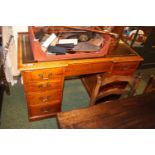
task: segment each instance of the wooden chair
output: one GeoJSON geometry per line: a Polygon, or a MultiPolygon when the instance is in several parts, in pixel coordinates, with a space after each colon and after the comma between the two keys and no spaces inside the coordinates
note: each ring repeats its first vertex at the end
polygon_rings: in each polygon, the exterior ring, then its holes
{"type": "Polygon", "coordinates": [[[129,96],[133,96],[136,92],[137,87],[141,79],[141,77],[139,74],[138,76],[134,78],[130,76],[119,76],[119,75],[107,77],[103,74],[99,75],[99,74],[95,76],[97,77],[96,84],[91,94],[90,98],[90,106],[96,104],[97,102],[97,101],[101,100],[102,102],[105,101],[116,99],[120,98],[121,95],[125,94],[129,96]],[[128,85],[128,90],[127,88],[128,85]]]}
{"type": "Polygon", "coordinates": [[[154,91],[155,91],[155,76],[153,75],[152,74],[143,92],[144,93],[148,93],[154,91]]]}

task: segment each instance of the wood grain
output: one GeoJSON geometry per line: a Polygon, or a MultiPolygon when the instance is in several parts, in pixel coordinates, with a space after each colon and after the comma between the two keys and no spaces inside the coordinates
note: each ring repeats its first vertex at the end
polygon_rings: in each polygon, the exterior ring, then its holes
{"type": "Polygon", "coordinates": [[[109,102],[104,104],[95,105],[91,107],[75,110],[74,110],[67,112],[62,112],[57,114],[57,120],[60,127],[61,128],[73,128],[84,129],[91,128],[89,129],[95,128],[116,129],[125,129],[123,128],[130,129],[140,129],[151,128],[155,128],[155,92],[150,93],[137,96],[130,98],[114,101],[109,102]]]}

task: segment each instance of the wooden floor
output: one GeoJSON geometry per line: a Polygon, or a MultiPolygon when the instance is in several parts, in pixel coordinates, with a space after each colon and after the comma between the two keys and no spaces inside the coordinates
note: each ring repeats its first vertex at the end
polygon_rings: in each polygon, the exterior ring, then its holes
{"type": "Polygon", "coordinates": [[[89,129],[95,128],[118,129],[146,129],[155,128],[155,92],[147,94],[141,95],[126,99],[123,99],[106,103],[99,104],[94,106],[77,110],[73,110],[71,111],[58,113],[57,118],[58,123],[60,128],[75,128],[82,129],[80,128],[89,129]]]}

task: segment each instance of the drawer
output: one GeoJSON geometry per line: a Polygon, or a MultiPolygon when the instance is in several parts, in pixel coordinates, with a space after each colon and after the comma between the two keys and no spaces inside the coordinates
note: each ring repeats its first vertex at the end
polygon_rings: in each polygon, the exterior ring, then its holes
{"type": "Polygon", "coordinates": [[[26,97],[28,101],[28,104],[31,105],[42,105],[51,104],[55,104],[55,102],[61,102],[62,94],[63,93],[59,90],[52,90],[47,92],[33,93],[28,93],[27,92],[26,97]]]}
{"type": "Polygon", "coordinates": [[[29,111],[29,116],[30,120],[36,119],[38,116],[38,120],[40,118],[46,118],[47,116],[51,116],[56,114],[56,113],[61,111],[61,105],[56,103],[54,104],[43,105],[37,106],[30,106],[28,107],[29,111]]]}
{"type": "Polygon", "coordinates": [[[124,62],[126,63],[122,62],[124,63],[115,63],[113,68],[112,75],[131,75],[135,72],[137,67],[139,63],[140,62],[124,62]]]}
{"type": "Polygon", "coordinates": [[[45,69],[37,70],[29,71],[25,71],[22,73],[23,77],[24,83],[31,82],[41,81],[45,81],[59,78],[62,76],[63,76],[63,70],[65,69],[61,68],[53,68],[51,69],[45,69]]]}
{"type": "Polygon", "coordinates": [[[77,64],[73,64],[69,65],[67,69],[66,68],[66,73],[64,74],[69,75],[78,75],[89,74],[101,72],[110,72],[112,67],[112,62],[101,62],[97,63],[91,63],[77,64]]]}
{"type": "Polygon", "coordinates": [[[26,92],[43,92],[48,91],[54,89],[52,90],[59,89],[59,90],[62,89],[63,86],[63,82],[62,78],[60,78],[58,79],[51,80],[49,81],[37,82],[27,83],[24,85],[26,92]]]}

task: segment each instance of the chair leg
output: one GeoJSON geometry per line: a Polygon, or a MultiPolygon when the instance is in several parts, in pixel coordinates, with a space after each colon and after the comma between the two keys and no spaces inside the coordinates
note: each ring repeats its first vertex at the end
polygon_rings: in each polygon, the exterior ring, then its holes
{"type": "Polygon", "coordinates": [[[144,90],[143,93],[147,93],[153,91],[151,89],[153,81],[155,80],[155,76],[153,75],[151,75],[151,76],[147,84],[147,85],[144,90]]]}
{"type": "Polygon", "coordinates": [[[100,75],[97,75],[97,81],[96,86],[93,91],[92,94],[90,101],[90,104],[89,105],[91,106],[95,104],[97,96],[99,92],[100,87],[102,82],[102,79],[100,75]]]}
{"type": "Polygon", "coordinates": [[[136,76],[136,78],[134,82],[133,89],[132,89],[130,94],[128,95],[130,96],[134,96],[136,93],[136,91],[140,83],[142,78],[141,74],[140,74],[136,76]]]}

